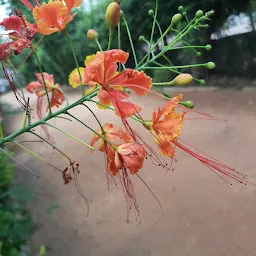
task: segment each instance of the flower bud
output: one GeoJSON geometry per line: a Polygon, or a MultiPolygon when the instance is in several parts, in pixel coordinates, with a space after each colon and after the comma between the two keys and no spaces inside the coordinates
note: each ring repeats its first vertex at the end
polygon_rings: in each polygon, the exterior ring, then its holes
{"type": "Polygon", "coordinates": [[[188,84],[192,82],[193,78],[190,74],[186,73],[182,74],[181,74],[176,77],[173,81],[174,81],[175,85],[182,86],[188,85],[188,84]]]}
{"type": "Polygon", "coordinates": [[[205,50],[210,51],[212,48],[213,47],[209,44],[208,43],[205,47],[205,50]]]}
{"type": "Polygon", "coordinates": [[[199,80],[198,81],[199,85],[205,85],[205,80],[201,79],[199,80]]]}
{"type": "Polygon", "coordinates": [[[98,34],[95,30],[91,29],[90,28],[87,32],[87,36],[89,40],[94,40],[98,38],[98,34]]]}
{"type": "Polygon", "coordinates": [[[182,17],[182,15],[178,13],[176,14],[172,17],[171,24],[173,25],[171,26],[176,25],[181,21],[182,17]]]}
{"type": "Polygon", "coordinates": [[[148,15],[150,16],[154,16],[154,11],[152,9],[148,11],[148,15]]]}
{"type": "Polygon", "coordinates": [[[195,108],[194,107],[194,103],[192,101],[188,100],[189,101],[179,102],[179,104],[191,109],[195,108]]]}
{"type": "Polygon", "coordinates": [[[139,41],[144,41],[145,39],[145,37],[141,35],[139,38],[139,41]]]}
{"type": "Polygon", "coordinates": [[[179,6],[178,9],[179,12],[183,12],[183,6],[179,6]]]}
{"type": "Polygon", "coordinates": [[[207,68],[211,70],[214,69],[215,69],[216,66],[214,62],[208,62],[206,65],[207,68]]]}
{"type": "Polygon", "coordinates": [[[120,8],[119,4],[115,3],[117,2],[113,2],[109,4],[106,11],[106,21],[108,25],[112,28],[117,27],[115,26],[119,23],[120,17],[120,8]]]}
{"type": "Polygon", "coordinates": [[[201,52],[196,52],[196,56],[199,57],[202,55],[201,52]]]}
{"type": "Polygon", "coordinates": [[[196,18],[199,18],[203,16],[204,14],[202,10],[198,10],[195,15],[196,18]]]}

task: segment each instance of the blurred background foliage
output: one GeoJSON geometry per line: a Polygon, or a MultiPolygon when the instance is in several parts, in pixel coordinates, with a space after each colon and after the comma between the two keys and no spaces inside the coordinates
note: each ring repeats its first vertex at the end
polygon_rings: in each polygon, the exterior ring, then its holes
{"type": "MultiPolygon", "coordinates": [[[[217,65],[217,69],[209,74],[222,75],[236,75],[255,78],[255,72],[251,72],[255,67],[255,56],[253,43],[255,35],[254,12],[255,0],[200,0],[196,1],[184,0],[176,0],[164,1],[160,0],[158,20],[164,30],[169,26],[172,17],[177,11],[178,5],[183,5],[184,9],[187,13],[189,18],[193,18],[196,11],[201,8],[204,11],[215,10],[215,14],[209,24],[209,28],[198,32],[192,35],[194,42],[192,42],[190,38],[186,39],[191,43],[204,45],[209,43],[214,45],[214,49],[210,52],[204,53],[201,57],[197,57],[193,51],[187,50],[176,51],[169,56],[174,64],[191,64],[211,60],[215,61],[217,65]],[[228,37],[223,30],[228,27],[232,29],[237,28],[239,32],[228,37]],[[247,20],[246,34],[241,24],[241,20],[247,20]],[[244,54],[232,54],[235,52],[241,52],[244,54]]],[[[103,49],[106,49],[108,38],[108,28],[105,22],[105,12],[107,5],[112,1],[106,0],[85,0],[82,8],[78,9],[78,13],[73,22],[69,24],[67,29],[72,38],[80,64],[81,66],[86,56],[95,53],[98,49],[96,45],[92,42],[88,41],[86,34],[88,29],[92,28],[98,31],[99,35],[99,40],[102,45],[103,49]]],[[[38,54],[44,70],[55,75],[56,81],[63,85],[67,84],[68,79],[68,75],[75,67],[73,58],[66,41],[64,37],[61,33],[56,33],[52,35],[44,37],[37,48],[38,54]]],[[[133,0],[121,0],[121,7],[125,12],[130,28],[138,56],[142,56],[147,50],[144,43],[139,41],[139,36],[143,35],[148,39],[151,32],[152,18],[148,14],[148,9],[154,9],[155,5],[155,0],[143,0],[139,1],[133,0]]],[[[29,51],[27,50],[18,58],[12,58],[16,67],[22,64],[20,71],[23,76],[24,84],[34,79],[34,74],[37,70],[34,58],[30,57],[23,65],[22,61],[28,55],[29,51]]],[[[13,8],[17,8],[27,15],[29,21],[33,21],[30,10],[18,0],[2,0],[1,4],[3,4],[8,7],[7,12],[10,14],[13,8]]],[[[122,22],[121,29],[122,50],[130,52],[130,47],[125,27],[122,22]]],[[[157,71],[154,75],[155,80],[159,81],[162,77],[169,80],[173,75],[165,71],[159,75],[157,71]]],[[[193,75],[204,77],[210,73],[204,70],[192,70],[193,75]]],[[[133,66],[132,60],[129,60],[129,66],[133,66]]],[[[159,36],[159,32],[156,30],[155,36],[159,36]]],[[[41,36],[37,36],[35,42],[39,40],[41,36]]],[[[118,46],[115,40],[113,46],[118,46]]]]}

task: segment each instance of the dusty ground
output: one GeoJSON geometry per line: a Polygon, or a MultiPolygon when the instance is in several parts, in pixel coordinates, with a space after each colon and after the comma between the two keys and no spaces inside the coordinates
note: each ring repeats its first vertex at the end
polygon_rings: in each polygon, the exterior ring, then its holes
{"type": "MultiPolygon", "coordinates": [[[[90,201],[90,215],[86,218],[86,207],[83,200],[79,195],[74,184],[64,185],[60,174],[41,162],[28,156],[25,152],[18,151],[17,158],[41,175],[39,179],[22,169],[17,174],[18,181],[29,185],[37,194],[31,205],[36,227],[31,243],[34,254],[36,249],[42,244],[46,245],[48,249],[48,255],[77,256],[105,255],[110,256],[163,256],[167,255],[178,256],[188,255],[193,256],[256,256],[256,188],[250,185],[246,186],[233,182],[233,186],[228,185],[196,160],[182,152],[178,152],[177,158],[178,162],[174,164],[175,170],[166,175],[163,169],[155,166],[148,160],[140,174],[155,193],[163,205],[163,209],[159,208],[156,202],[142,183],[134,179],[141,216],[141,223],[136,222],[132,213],[130,223],[126,224],[126,205],[121,188],[111,187],[111,193],[107,191],[104,160],[103,155],[97,152],[91,154],[88,149],[76,142],[70,140],[55,130],[50,130],[58,146],[81,164],[79,179],[83,191],[90,201]],[[56,203],[60,207],[50,214],[46,213],[47,208],[56,203]]],[[[198,110],[212,114],[220,119],[227,119],[227,122],[194,120],[187,121],[183,130],[182,138],[227,164],[248,174],[248,179],[256,184],[255,154],[256,150],[256,92],[226,92],[208,92],[186,93],[185,98],[193,100],[196,104],[198,110]]],[[[58,153],[42,144],[34,144],[29,147],[63,170],[67,162],[58,153]]],[[[55,122],[57,126],[81,139],[89,142],[91,133],[75,122],[58,119],[55,122]]],[[[79,107],[72,112],[96,129],[97,125],[90,113],[84,107],[79,107]]],[[[152,97],[140,99],[140,104],[146,109],[143,113],[144,117],[150,116],[152,107],[161,104],[159,100],[152,97]]],[[[109,112],[97,112],[102,123],[111,121],[118,123],[117,118],[109,112]]],[[[13,117],[11,121],[11,129],[18,125],[19,117],[13,117]]],[[[145,129],[135,124],[136,130],[140,133],[145,134],[145,129]]],[[[76,95],[70,95],[71,99],[75,99],[76,95]]],[[[150,140],[150,136],[146,134],[145,138],[150,140]]]]}

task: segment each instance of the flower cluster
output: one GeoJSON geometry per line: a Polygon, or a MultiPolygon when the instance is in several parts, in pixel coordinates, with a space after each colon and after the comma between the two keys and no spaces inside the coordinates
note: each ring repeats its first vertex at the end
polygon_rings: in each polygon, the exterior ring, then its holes
{"type": "MultiPolygon", "coordinates": [[[[134,188],[131,181],[130,176],[135,175],[144,182],[139,174],[146,158],[151,158],[153,162],[170,170],[177,149],[184,151],[201,162],[214,172],[224,176],[224,179],[231,178],[243,184],[247,183],[242,174],[205,154],[180,138],[182,129],[185,124],[185,116],[191,112],[201,115],[207,119],[215,120],[211,116],[193,110],[194,104],[190,101],[182,101],[183,95],[179,94],[175,97],[171,97],[158,90],[159,86],[185,86],[194,81],[204,84],[204,80],[194,78],[190,74],[177,71],[183,66],[163,65],[159,63],[158,59],[163,57],[171,63],[165,54],[188,33],[193,29],[199,29],[213,12],[196,14],[194,19],[182,30],[173,29],[181,20],[183,16],[179,13],[174,15],[168,28],[154,44],[153,35],[148,42],[143,35],[140,40],[147,43],[149,47],[148,51],[139,63],[130,37],[132,52],[135,65],[133,69],[125,67],[130,54],[120,49],[111,49],[111,45],[116,26],[121,22],[121,16],[129,34],[129,28],[124,15],[118,3],[114,2],[109,5],[106,11],[106,21],[109,27],[109,38],[108,49],[103,50],[98,40],[99,34],[93,29],[88,30],[87,37],[98,45],[99,51],[85,58],[84,66],[79,67],[72,41],[65,28],[74,18],[76,13],[71,14],[72,9],[81,5],[82,0],[69,0],[51,1],[41,4],[36,0],[34,6],[27,0],[19,0],[31,10],[34,18],[34,24],[30,24],[20,12],[16,10],[14,14],[0,23],[8,33],[8,40],[0,44],[0,60],[6,64],[13,51],[17,56],[26,48],[30,48],[37,62],[39,71],[36,75],[37,81],[30,82],[26,87],[27,92],[36,94],[37,100],[37,111],[39,120],[32,124],[28,117],[29,106],[26,107],[22,128],[17,132],[5,137],[0,129],[0,146],[8,143],[12,143],[15,138],[25,132],[31,133],[50,145],[68,160],[68,167],[61,173],[65,184],[70,183],[78,172],[78,163],[74,161],[55,145],[49,136],[45,138],[35,133],[33,128],[41,125],[48,134],[47,126],[51,126],[69,137],[94,150],[97,144],[99,151],[105,153],[107,177],[113,178],[117,177],[124,189],[129,209],[133,205],[138,213],[138,208],[134,188]],[[43,36],[52,34],[60,31],[66,38],[73,55],[76,66],[69,76],[68,82],[73,88],[82,87],[82,97],[74,103],[69,104],[67,96],[61,86],[54,81],[54,76],[43,71],[35,49],[31,43],[37,32],[43,36]],[[90,145],[85,142],[47,122],[61,115],[65,115],[77,121],[92,132],[92,137],[90,145]],[[132,102],[131,94],[140,97],[150,94],[161,99],[165,104],[161,108],[157,106],[150,117],[145,118],[142,113],[142,107],[132,102]],[[101,109],[113,111],[123,124],[123,129],[110,122],[102,125],[96,114],[88,107],[87,102],[95,103],[101,109]],[[83,105],[91,112],[101,128],[95,130],[87,124],[69,112],[72,108],[83,105]],[[159,68],[173,71],[176,75],[173,80],[162,83],[154,83],[152,79],[146,72],[151,69],[159,68]],[[158,153],[137,133],[130,123],[129,118],[137,121],[151,136],[159,151],[158,153]],[[164,46],[162,50],[156,54],[154,52],[160,42],[170,31],[178,33],[172,42],[164,46]],[[162,162],[162,157],[167,157],[170,163],[162,162]],[[58,111],[52,111],[53,107],[59,107],[58,111]],[[42,114],[44,106],[47,114],[42,114]],[[47,104],[43,103],[43,99],[47,99],[47,104]],[[66,101],[66,106],[61,105],[66,101]]],[[[211,69],[215,67],[215,63],[210,62],[198,65],[211,69]]],[[[153,27],[155,29],[156,17],[151,9],[148,14],[154,18],[153,27]]],[[[202,47],[208,51],[211,47],[207,46],[202,47]]],[[[42,156],[37,158],[42,160],[42,156]]]]}

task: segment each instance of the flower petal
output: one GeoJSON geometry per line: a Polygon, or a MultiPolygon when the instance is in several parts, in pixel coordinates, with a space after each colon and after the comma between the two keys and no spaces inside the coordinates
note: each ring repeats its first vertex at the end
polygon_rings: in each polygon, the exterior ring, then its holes
{"type": "Polygon", "coordinates": [[[56,1],[54,2],[50,0],[47,4],[43,3],[40,7],[36,6],[33,11],[33,15],[36,22],[38,26],[38,29],[39,33],[46,35],[53,33],[57,31],[61,31],[65,28],[66,24],[72,20],[72,16],[68,16],[69,20],[65,19],[67,16],[68,8],[60,1],[56,1]]]}
{"type": "Polygon", "coordinates": [[[78,68],[80,69],[77,69],[77,68],[72,71],[69,76],[69,82],[70,86],[73,86],[71,87],[76,88],[81,85],[81,82],[78,70],[79,70],[81,75],[82,76],[84,72],[85,68],[81,67],[78,68]]]}
{"type": "Polygon", "coordinates": [[[84,61],[84,66],[87,66],[95,59],[96,55],[97,54],[92,54],[94,55],[90,55],[86,56],[86,57],[84,61]]]}
{"type": "Polygon", "coordinates": [[[21,37],[22,29],[22,19],[20,17],[13,15],[10,16],[10,17],[3,19],[3,20],[0,24],[0,25],[4,26],[6,31],[9,30],[13,30],[19,33],[21,37]]]}
{"type": "Polygon", "coordinates": [[[82,0],[64,0],[65,3],[68,9],[68,15],[73,7],[78,7],[82,4],[82,0]]]}
{"type": "MultiPolygon", "coordinates": [[[[44,81],[45,81],[47,87],[51,87],[54,86],[54,76],[51,74],[49,74],[45,72],[43,72],[44,81]]],[[[35,75],[40,83],[43,85],[44,83],[42,78],[42,74],[40,73],[39,73],[35,74],[35,75]]]]}
{"type": "Polygon", "coordinates": [[[42,85],[40,82],[31,82],[26,86],[26,90],[31,93],[33,93],[41,89],[44,89],[43,83],[42,85]]]}
{"type": "Polygon", "coordinates": [[[152,86],[152,79],[145,74],[144,72],[140,72],[132,69],[126,69],[123,71],[118,75],[111,79],[110,84],[111,84],[113,88],[121,86],[129,88],[134,91],[137,95],[141,96],[142,95],[146,95],[152,86]]]}

